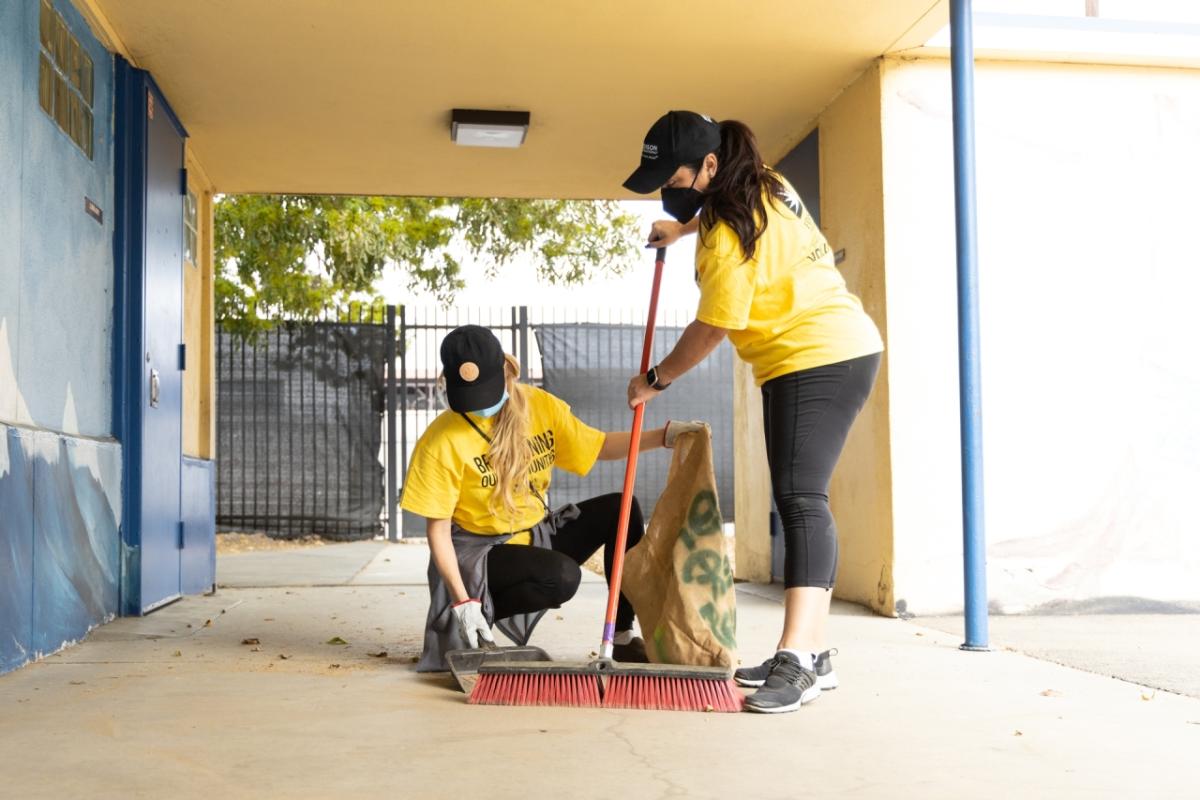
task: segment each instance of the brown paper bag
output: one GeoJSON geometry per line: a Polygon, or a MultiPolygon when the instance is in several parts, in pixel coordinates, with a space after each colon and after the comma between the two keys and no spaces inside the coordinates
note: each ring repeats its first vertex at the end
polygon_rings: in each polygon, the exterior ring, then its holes
{"type": "Polygon", "coordinates": [[[671,664],[732,667],[736,648],[736,606],[730,558],[730,546],[723,532],[712,462],[710,431],[681,435],[675,445],[666,487],[656,506],[644,538],[627,554],[621,589],[635,609],[651,661],[671,664]]]}

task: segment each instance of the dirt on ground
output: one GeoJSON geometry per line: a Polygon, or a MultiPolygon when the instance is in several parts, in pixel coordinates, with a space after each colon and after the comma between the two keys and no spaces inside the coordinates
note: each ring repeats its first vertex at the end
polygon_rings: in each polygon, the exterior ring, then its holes
{"type": "Polygon", "coordinates": [[[316,535],[305,536],[295,539],[277,539],[261,533],[221,532],[217,535],[216,549],[218,555],[233,554],[260,551],[273,551],[317,547],[322,546],[327,543],[316,535]]]}

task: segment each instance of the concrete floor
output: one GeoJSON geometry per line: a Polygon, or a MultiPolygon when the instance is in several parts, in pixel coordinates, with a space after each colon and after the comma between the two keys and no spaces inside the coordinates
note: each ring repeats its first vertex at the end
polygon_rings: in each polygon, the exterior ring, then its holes
{"type": "MultiPolygon", "coordinates": [[[[446,678],[413,672],[427,600],[423,546],[366,544],[223,557],[218,580],[238,584],[213,596],[188,598],[143,619],[119,619],[59,654],[0,678],[0,797],[341,798],[401,797],[730,798],[1011,798],[1196,798],[1200,788],[1200,701],[1005,651],[984,654],[960,653],[956,635],[839,606],[831,624],[841,688],[795,714],[772,716],[467,706],[446,678]]],[[[603,583],[590,576],[571,605],[548,615],[534,640],[561,658],[586,656],[599,632],[604,593],[603,583]]],[[[763,657],[773,644],[781,614],[776,590],[743,586],[739,594],[739,635],[747,662],[763,657]]]]}
{"type": "MultiPolygon", "coordinates": [[[[1010,648],[1021,653],[1109,677],[1115,677],[1151,688],[1200,698],[1200,615],[1193,613],[1141,614],[1122,613],[1118,614],[992,616],[989,623],[991,645],[996,648],[1010,648]]],[[[915,618],[914,623],[947,632],[959,637],[963,635],[962,617],[915,618]]]]}

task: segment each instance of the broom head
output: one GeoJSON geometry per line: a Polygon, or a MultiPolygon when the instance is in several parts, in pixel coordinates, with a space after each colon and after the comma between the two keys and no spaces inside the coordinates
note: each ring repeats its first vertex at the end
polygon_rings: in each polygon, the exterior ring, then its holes
{"type": "Polygon", "coordinates": [[[480,667],[479,678],[471,692],[468,702],[475,704],[618,708],[688,711],[737,712],[742,710],[743,696],[732,680],[729,671],[723,668],[649,664],[625,664],[602,658],[589,662],[558,662],[492,663],[480,667]]]}

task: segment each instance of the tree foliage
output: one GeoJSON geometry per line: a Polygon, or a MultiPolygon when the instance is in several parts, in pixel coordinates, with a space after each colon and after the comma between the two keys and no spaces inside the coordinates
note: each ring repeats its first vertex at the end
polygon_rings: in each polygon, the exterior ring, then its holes
{"type": "Polygon", "coordinates": [[[278,314],[309,319],[325,306],[341,306],[353,300],[370,300],[387,265],[395,265],[407,276],[408,288],[433,294],[440,302],[449,303],[463,284],[460,257],[480,259],[492,277],[518,258],[532,258],[540,278],[551,283],[576,283],[604,271],[619,275],[631,262],[637,249],[636,220],[611,201],[324,196],[304,195],[230,195],[217,199],[214,228],[216,314],[229,328],[250,331],[266,326],[265,318],[278,314]]]}

